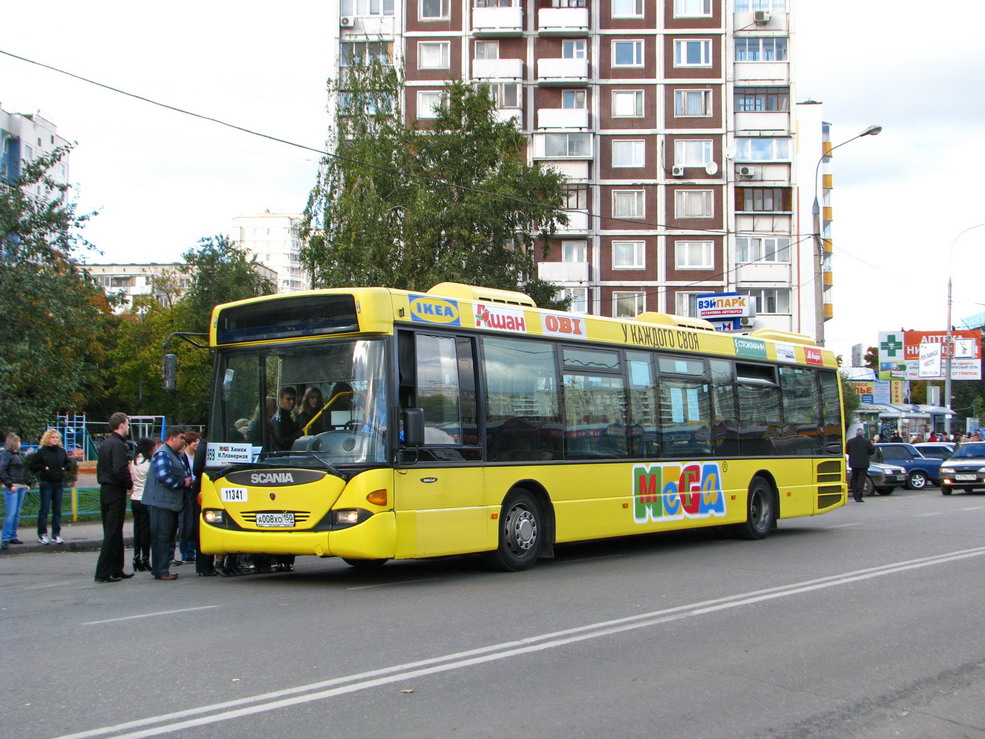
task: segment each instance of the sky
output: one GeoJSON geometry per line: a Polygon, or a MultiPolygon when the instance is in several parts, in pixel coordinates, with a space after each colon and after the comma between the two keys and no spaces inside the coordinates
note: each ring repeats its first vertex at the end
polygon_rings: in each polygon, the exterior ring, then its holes
{"type": "MultiPolygon", "coordinates": [[[[985,222],[985,96],[983,92],[985,4],[978,0],[955,0],[947,6],[948,27],[938,29],[933,6],[914,0],[790,0],[795,9],[796,100],[820,100],[836,145],[876,123],[883,133],[854,141],[835,152],[829,171],[834,175],[834,319],[826,323],[826,345],[848,358],[853,344],[876,345],[878,331],[946,329],[948,275],[953,281],[953,321],[985,310],[985,228],[961,231],[985,222]]],[[[331,2],[289,0],[279,3],[175,0],[162,6],[107,0],[87,3],[47,0],[43,15],[27,2],[6,7],[0,31],[0,49],[132,93],[315,149],[323,148],[328,125],[325,84],[331,70],[325,39],[335,21],[331,2]]],[[[202,237],[228,232],[233,217],[264,212],[300,212],[315,179],[318,155],[306,149],[266,140],[130,98],[0,54],[0,107],[9,112],[40,113],[77,145],[70,158],[70,179],[76,183],[81,210],[99,210],[84,234],[100,251],[85,257],[90,262],[175,261],[202,237]]]]}

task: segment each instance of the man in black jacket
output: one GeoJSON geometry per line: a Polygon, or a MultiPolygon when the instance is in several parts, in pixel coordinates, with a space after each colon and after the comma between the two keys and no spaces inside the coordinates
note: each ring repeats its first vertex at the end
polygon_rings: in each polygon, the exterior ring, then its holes
{"type": "Polygon", "coordinates": [[[129,451],[126,440],[129,430],[129,420],[126,414],[117,411],[109,418],[111,433],[100,446],[97,464],[97,480],[100,485],[100,505],[104,535],[95,575],[95,581],[101,583],[117,582],[134,576],[123,571],[124,561],[124,545],[123,528],[126,510],[126,493],[132,486],[129,470],[129,451]]]}
{"type": "Polygon", "coordinates": [[[863,498],[864,486],[871,458],[875,451],[873,444],[863,436],[863,429],[858,428],[854,437],[847,442],[846,449],[848,456],[848,463],[851,470],[851,491],[855,502],[864,502],[863,498]]]}

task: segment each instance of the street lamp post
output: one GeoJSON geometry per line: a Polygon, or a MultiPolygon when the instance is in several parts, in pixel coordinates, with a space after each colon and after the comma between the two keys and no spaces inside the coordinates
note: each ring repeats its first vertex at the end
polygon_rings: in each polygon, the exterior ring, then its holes
{"type": "Polygon", "coordinates": [[[828,149],[821,156],[816,164],[813,183],[814,187],[814,196],[812,210],[814,243],[815,241],[816,260],[814,272],[815,312],[815,340],[819,346],[824,346],[824,309],[823,286],[823,270],[824,258],[823,243],[821,231],[821,212],[819,202],[818,176],[821,164],[829,157],[833,151],[861,137],[878,135],[882,131],[882,127],[877,125],[871,125],[855,136],[828,149]]]}
{"type": "MultiPolygon", "coordinates": [[[[952,411],[952,367],[953,345],[952,306],[952,272],[953,250],[956,243],[960,237],[972,230],[983,227],[985,223],[981,223],[976,225],[968,227],[957,234],[952,241],[949,249],[946,320],[947,328],[946,340],[944,349],[945,353],[945,406],[948,411],[952,411]]],[[[951,412],[945,415],[945,433],[949,436],[951,432],[951,412]]]]}

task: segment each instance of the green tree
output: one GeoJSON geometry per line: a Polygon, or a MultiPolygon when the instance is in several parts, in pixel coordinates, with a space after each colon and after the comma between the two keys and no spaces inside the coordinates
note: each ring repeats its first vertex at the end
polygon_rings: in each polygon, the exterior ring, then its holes
{"type": "Polygon", "coordinates": [[[839,375],[843,399],[843,409],[846,428],[851,423],[854,416],[861,404],[861,398],[855,390],[853,384],[849,379],[847,374],[844,370],[839,370],[839,375]]]}
{"type": "Polygon", "coordinates": [[[489,87],[456,81],[445,84],[445,101],[426,130],[405,122],[398,102],[403,96],[403,80],[394,68],[374,61],[366,65],[348,67],[345,77],[329,86],[336,103],[336,124],[330,145],[339,155],[325,157],[303,218],[301,259],[317,286],[381,285],[422,291],[441,281],[465,282],[509,290],[523,289],[542,305],[554,305],[555,286],[535,279],[535,248],[546,248],[564,216],[557,209],[563,207],[564,177],[553,170],[526,164],[526,139],[513,122],[499,122],[489,87]]]}
{"type": "Polygon", "coordinates": [[[89,246],[80,233],[92,214],[79,214],[69,186],[58,182],[49,174],[72,147],[62,147],[25,165],[17,177],[0,179],[0,248],[4,257],[0,274],[0,373],[0,430],[13,430],[26,435],[39,433],[57,412],[81,408],[86,399],[103,392],[98,368],[104,356],[101,338],[112,319],[104,294],[76,261],[76,254],[89,246]]]}

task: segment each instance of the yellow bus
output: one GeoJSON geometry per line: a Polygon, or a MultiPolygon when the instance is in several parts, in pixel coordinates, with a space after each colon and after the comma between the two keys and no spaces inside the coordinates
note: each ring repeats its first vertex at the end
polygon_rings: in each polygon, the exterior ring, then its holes
{"type": "Polygon", "coordinates": [[[782,519],[820,514],[844,505],[846,497],[842,405],[835,356],[800,334],[759,330],[743,336],[716,332],[707,321],[656,313],[618,319],[541,309],[522,294],[445,282],[424,293],[380,288],[332,289],[268,296],[217,306],[211,319],[210,344],[215,350],[215,385],[202,496],[201,543],[206,553],[337,556],[354,566],[376,566],[388,560],[482,553],[493,567],[509,571],[526,569],[561,543],[700,527],[726,527],[739,538],[762,539],[782,519]]]}

